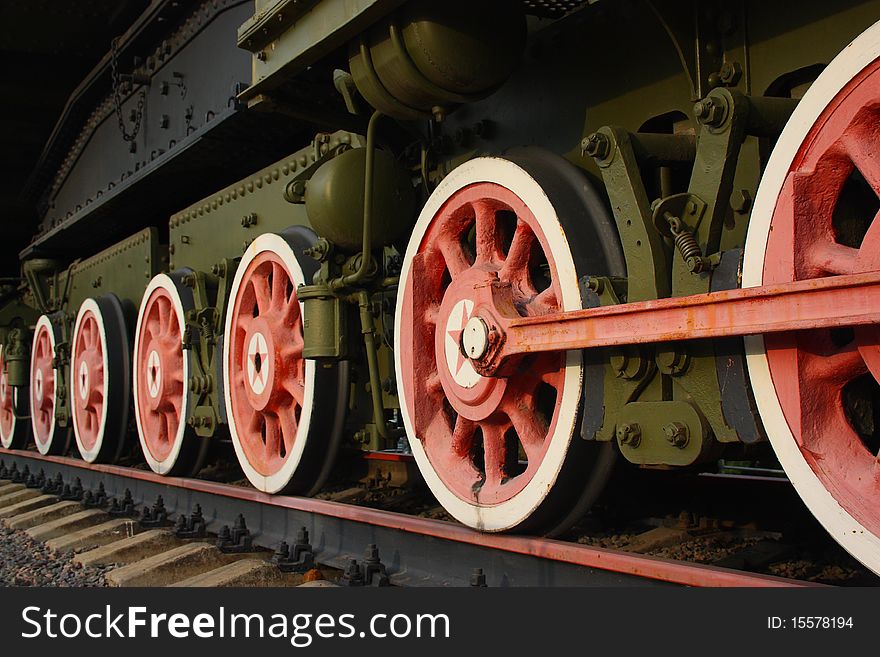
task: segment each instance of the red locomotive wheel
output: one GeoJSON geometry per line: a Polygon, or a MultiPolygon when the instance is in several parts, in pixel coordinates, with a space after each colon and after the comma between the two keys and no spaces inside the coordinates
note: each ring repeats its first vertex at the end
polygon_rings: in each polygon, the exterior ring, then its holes
{"type": "MultiPolygon", "coordinates": [[[[583,367],[580,351],[525,356],[506,377],[481,377],[466,354],[484,351],[488,330],[475,311],[481,307],[492,307],[492,285],[511,286],[516,313],[527,316],[582,308],[578,261],[568,240],[566,215],[589,225],[580,212],[564,212],[572,201],[538,182],[531,172],[544,172],[543,180],[560,180],[548,172],[547,155],[527,168],[499,158],[479,158],[463,164],[445,179],[425,206],[406,254],[398,303],[395,350],[402,407],[414,455],[434,494],[449,512],[464,523],[489,532],[527,526],[544,528],[572,508],[586,484],[607,477],[611,451],[605,444],[588,454],[579,440],[571,443],[578,423],[582,392],[583,367]],[[572,483],[561,484],[579,470],[572,483]]],[[[600,221],[608,223],[603,209],[600,221]]]]}
{"type": "Polygon", "coordinates": [[[189,271],[184,270],[168,274],[160,274],[153,278],[146,290],[140,308],[135,337],[133,362],[135,371],[133,383],[135,415],[140,443],[145,459],[153,471],[159,474],[190,474],[198,465],[198,456],[202,442],[186,424],[192,397],[188,384],[190,369],[188,355],[182,348],[186,311],[194,307],[192,292],[179,281],[189,271]]]}
{"type": "Polygon", "coordinates": [[[303,265],[310,266],[313,275],[315,263],[300,263],[294,254],[302,251],[303,244],[292,248],[300,234],[262,234],[246,251],[238,268],[230,294],[223,350],[224,391],[231,438],[240,463],[249,481],[259,490],[270,493],[307,491],[314,487],[323,469],[322,462],[334,455],[329,454],[331,425],[338,412],[345,411],[336,407],[336,385],[328,395],[327,384],[336,374],[336,368],[316,368],[314,361],[303,359],[303,330],[301,308],[295,289],[306,282],[303,265]]]}
{"type": "Polygon", "coordinates": [[[23,448],[27,440],[27,422],[22,418],[26,413],[26,402],[19,395],[19,390],[8,384],[7,371],[4,352],[4,345],[0,345],[0,445],[7,449],[23,448]]]}
{"type": "Polygon", "coordinates": [[[75,439],[82,458],[88,462],[115,460],[121,453],[127,428],[131,386],[130,379],[131,355],[123,307],[113,294],[94,299],[87,299],[80,307],[74,327],[71,352],[70,389],[70,401],[75,439]]]}
{"type": "Polygon", "coordinates": [[[42,315],[37,322],[31,352],[30,383],[30,413],[32,430],[36,446],[41,454],[62,453],[68,448],[69,428],[57,427],[56,408],[57,383],[59,379],[58,369],[54,365],[55,349],[59,334],[59,330],[48,315],[42,315]]]}
{"type": "MultiPolygon", "coordinates": [[[[818,78],[799,105],[774,150],[756,200],[746,251],[744,285],[774,284],[820,277],[880,270],[880,141],[877,130],[880,120],[880,30],[878,23],[853,43],[818,78]]],[[[818,330],[750,339],[749,368],[761,416],[779,459],[802,498],[830,533],[867,566],[880,573],[880,428],[875,424],[880,408],[880,331],[875,327],[856,330],[818,330]]]]}

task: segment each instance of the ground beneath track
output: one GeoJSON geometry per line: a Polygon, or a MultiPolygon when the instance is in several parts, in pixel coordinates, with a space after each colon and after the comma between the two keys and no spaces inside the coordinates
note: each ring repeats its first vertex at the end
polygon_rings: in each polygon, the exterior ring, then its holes
{"type": "Polygon", "coordinates": [[[272,551],[259,548],[239,539],[248,532],[227,534],[222,542],[217,535],[190,527],[182,534],[165,517],[157,515],[155,505],[151,520],[137,519],[138,511],[131,507],[132,513],[111,513],[102,508],[89,508],[73,500],[66,500],[22,484],[0,481],[0,586],[32,587],[173,586],[199,587],[240,586],[325,586],[340,578],[340,571],[324,568],[313,559],[301,560],[296,570],[280,567],[272,551]]]}
{"type": "Polygon", "coordinates": [[[0,526],[0,587],[99,587],[106,586],[105,573],[112,567],[104,565],[93,567],[85,567],[74,561],[73,554],[66,554],[50,549],[45,543],[31,539],[26,532],[0,526]]]}

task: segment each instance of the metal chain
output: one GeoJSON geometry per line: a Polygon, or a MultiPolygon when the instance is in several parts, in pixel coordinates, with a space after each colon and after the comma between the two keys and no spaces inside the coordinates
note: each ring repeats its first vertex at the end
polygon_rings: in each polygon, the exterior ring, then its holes
{"type": "Polygon", "coordinates": [[[128,132],[123,118],[122,109],[122,100],[120,78],[118,71],[118,47],[119,37],[115,37],[111,43],[111,81],[113,92],[113,97],[118,126],[123,138],[127,142],[133,142],[136,138],[140,130],[145,102],[146,92],[143,88],[138,97],[133,129],[131,133],[128,132]]]}

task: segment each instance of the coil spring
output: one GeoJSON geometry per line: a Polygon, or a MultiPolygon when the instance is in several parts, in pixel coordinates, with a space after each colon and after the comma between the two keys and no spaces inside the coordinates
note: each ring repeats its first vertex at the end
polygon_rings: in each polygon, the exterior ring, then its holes
{"type": "Polygon", "coordinates": [[[704,262],[702,258],[702,251],[694,235],[689,231],[681,226],[680,220],[676,217],[668,216],[667,218],[674,241],[675,246],[678,251],[687,265],[691,272],[696,273],[703,271],[704,267],[704,262]]]}
{"type": "Polygon", "coordinates": [[[201,334],[206,343],[213,343],[214,339],[214,331],[209,320],[206,318],[202,318],[200,325],[201,334]]]}
{"type": "Polygon", "coordinates": [[[685,261],[691,258],[696,258],[702,255],[701,250],[693,234],[687,231],[679,231],[676,235],[674,232],[674,242],[677,249],[685,261]]]}

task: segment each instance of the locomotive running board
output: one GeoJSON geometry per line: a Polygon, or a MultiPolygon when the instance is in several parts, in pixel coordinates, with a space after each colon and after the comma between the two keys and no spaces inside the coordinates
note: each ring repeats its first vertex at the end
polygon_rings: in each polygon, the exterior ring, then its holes
{"type": "Polygon", "coordinates": [[[15,462],[20,472],[26,464],[32,473],[43,470],[48,479],[60,474],[66,482],[78,476],[84,489],[96,489],[102,483],[109,497],[122,496],[128,488],[138,507],[153,503],[160,494],[170,514],[189,513],[199,503],[210,530],[233,524],[238,514],[243,514],[258,546],[273,549],[283,540],[291,542],[300,526],[308,529],[319,563],[343,569],[352,558],[361,559],[367,544],[376,544],[395,586],[467,586],[473,568],[482,568],[490,585],[521,586],[630,586],[679,585],[709,587],[789,587],[816,586],[811,583],[653,557],[535,537],[480,533],[458,524],[310,498],[268,495],[249,488],[194,479],[160,476],[153,473],[116,466],[92,464],[66,457],[44,456],[34,452],[0,449],[0,457],[9,468],[15,462]]]}

